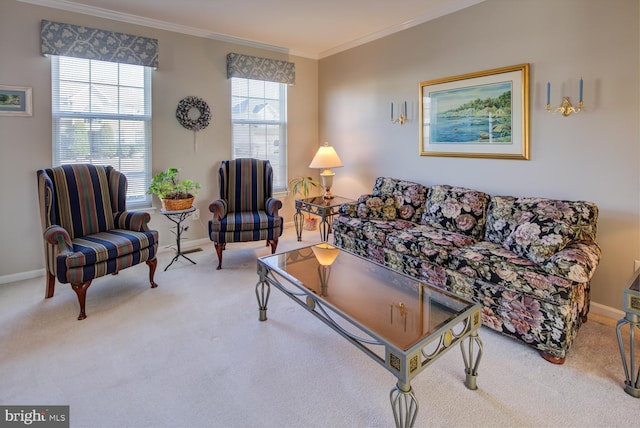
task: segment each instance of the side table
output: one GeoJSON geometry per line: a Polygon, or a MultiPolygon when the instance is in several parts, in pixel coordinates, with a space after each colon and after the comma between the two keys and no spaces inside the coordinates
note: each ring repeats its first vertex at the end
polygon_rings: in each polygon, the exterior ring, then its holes
{"type": "Polygon", "coordinates": [[[170,263],[165,267],[164,272],[177,260],[182,257],[194,264],[196,264],[193,260],[189,259],[181,250],[181,236],[182,232],[188,229],[188,226],[183,226],[182,222],[188,218],[196,209],[195,206],[187,209],[172,211],[161,209],[160,213],[166,216],[171,221],[176,224],[176,230],[172,231],[176,237],[176,254],[170,263]]]}
{"type": "Polygon", "coordinates": [[[328,240],[328,236],[331,231],[331,225],[329,221],[338,211],[340,205],[347,203],[355,202],[354,200],[338,196],[329,199],[325,199],[321,196],[314,197],[295,200],[295,204],[296,212],[294,216],[294,220],[297,236],[297,240],[301,241],[302,235],[304,216],[301,212],[306,212],[310,214],[316,215],[321,217],[321,221],[319,225],[321,239],[324,243],[328,240]]]}
{"type": "Polygon", "coordinates": [[[623,366],[625,374],[625,392],[636,398],[640,398],[640,368],[636,368],[636,360],[634,351],[635,345],[635,329],[640,327],[640,269],[635,271],[633,276],[624,292],[624,305],[625,317],[618,322],[616,328],[616,332],[623,366]],[[630,333],[630,341],[629,360],[627,361],[621,334],[621,327],[626,324],[629,324],[630,333]]]}

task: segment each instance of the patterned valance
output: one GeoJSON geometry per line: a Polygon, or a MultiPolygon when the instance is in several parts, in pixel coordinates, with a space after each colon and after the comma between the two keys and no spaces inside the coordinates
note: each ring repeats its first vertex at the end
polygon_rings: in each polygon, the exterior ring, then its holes
{"type": "Polygon", "coordinates": [[[158,64],[158,40],[144,37],[61,23],[41,20],[41,51],[43,55],[59,55],[146,66],[156,68],[158,64]]]}
{"type": "Polygon", "coordinates": [[[291,62],[266,58],[252,56],[235,53],[229,53],[227,56],[227,78],[236,77],[258,80],[269,81],[294,85],[295,83],[295,64],[291,62]]]}

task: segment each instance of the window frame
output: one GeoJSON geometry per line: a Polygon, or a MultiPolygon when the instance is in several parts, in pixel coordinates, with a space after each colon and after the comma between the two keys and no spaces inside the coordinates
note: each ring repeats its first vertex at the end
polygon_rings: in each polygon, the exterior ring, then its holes
{"type": "MultiPolygon", "coordinates": [[[[232,136],[231,153],[232,159],[235,159],[247,156],[236,156],[238,145],[235,125],[260,126],[279,126],[278,139],[278,153],[269,153],[269,146],[265,147],[266,156],[260,156],[252,149],[249,157],[265,160],[270,160],[274,173],[274,184],[273,188],[274,194],[285,194],[288,190],[288,181],[287,154],[288,150],[287,131],[287,100],[287,84],[278,82],[265,81],[257,79],[251,79],[239,77],[230,77],[230,84],[231,132],[232,136]],[[240,82],[246,82],[246,85],[250,86],[251,82],[259,82],[266,85],[267,84],[278,85],[279,120],[240,118],[234,118],[234,109],[238,104],[233,101],[240,97],[234,93],[234,85],[240,82]]],[[[251,93],[248,89],[245,97],[249,106],[250,104],[249,100],[254,100],[258,99],[265,100],[272,100],[275,98],[269,98],[265,95],[261,97],[251,93]]],[[[253,142],[249,140],[249,145],[253,142]]],[[[268,145],[268,141],[264,142],[268,145]]]]}
{"type": "MultiPolygon", "coordinates": [[[[140,65],[133,65],[90,59],[52,55],[51,60],[52,107],[52,163],[54,167],[66,164],[83,162],[94,163],[98,165],[110,165],[127,176],[128,186],[126,200],[127,209],[143,209],[152,207],[152,196],[146,194],[152,175],[152,68],[140,65]],[[75,61],[89,61],[89,82],[81,81],[89,84],[89,105],[91,106],[92,87],[95,83],[91,75],[91,68],[94,62],[106,62],[117,65],[119,71],[121,66],[133,67],[142,67],[144,75],[144,109],[142,114],[121,113],[85,112],[66,110],[60,108],[60,58],[69,58],[75,61]],[[142,148],[141,171],[135,173],[127,170],[123,163],[128,157],[121,153],[115,157],[106,158],[107,162],[103,162],[90,152],[87,160],[79,161],[77,157],[73,162],[65,161],[60,158],[62,151],[59,147],[62,136],[62,131],[61,121],[81,119],[88,123],[94,120],[101,121],[107,120],[116,121],[142,121],[143,139],[142,145],[135,144],[134,148],[142,148]],[[130,186],[133,181],[142,179],[142,184],[135,186],[130,186]],[[136,195],[130,193],[137,189],[136,195]]],[[[115,137],[119,151],[124,143],[120,131],[115,137]]],[[[115,86],[120,94],[120,88],[128,88],[132,86],[119,82],[115,86]]]]}

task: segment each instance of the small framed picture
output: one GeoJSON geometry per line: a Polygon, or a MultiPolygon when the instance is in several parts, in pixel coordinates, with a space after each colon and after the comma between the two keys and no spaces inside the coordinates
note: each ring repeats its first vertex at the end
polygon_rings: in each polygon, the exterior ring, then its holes
{"type": "Polygon", "coordinates": [[[0,85],[0,116],[32,116],[32,87],[21,87],[0,85]]]}

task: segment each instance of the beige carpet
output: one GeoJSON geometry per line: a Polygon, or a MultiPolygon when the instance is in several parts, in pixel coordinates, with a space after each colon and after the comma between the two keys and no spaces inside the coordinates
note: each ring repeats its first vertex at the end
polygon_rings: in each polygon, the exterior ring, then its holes
{"type": "MultiPolygon", "coordinates": [[[[255,293],[257,256],[268,255],[268,248],[259,242],[227,246],[222,270],[217,272],[213,246],[206,244],[201,252],[191,254],[197,265],[179,260],[166,272],[162,271],[173,256],[169,251],[160,254],[157,276],[158,289],[148,288],[146,265],[126,269],[119,275],[96,280],[88,291],[86,321],[77,321],[78,306],[75,294],[68,285],[58,285],[54,298],[44,300],[44,278],[0,285],[0,405],[70,405],[71,427],[388,427],[394,425],[388,394],[395,381],[391,374],[276,289],[272,290],[267,322],[259,322],[255,293]]],[[[623,392],[624,375],[617,346],[614,321],[592,316],[579,335],[563,366],[551,365],[529,348],[483,327],[484,356],[480,365],[477,392],[465,389],[462,355],[454,348],[412,382],[420,407],[416,426],[469,427],[631,427],[640,421],[640,401],[623,392]]],[[[293,230],[287,229],[279,247],[280,251],[317,242],[317,232],[305,232],[303,243],[296,242],[293,230]]]]}

